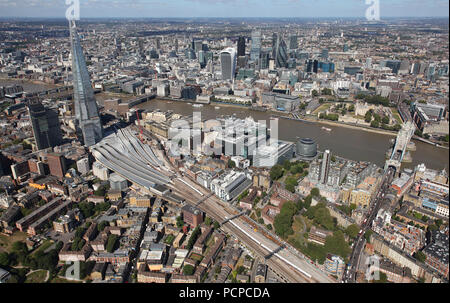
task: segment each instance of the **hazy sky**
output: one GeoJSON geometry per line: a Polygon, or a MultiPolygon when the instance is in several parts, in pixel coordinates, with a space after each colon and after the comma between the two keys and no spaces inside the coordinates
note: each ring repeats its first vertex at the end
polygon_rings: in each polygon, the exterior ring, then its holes
{"type": "MultiPolygon", "coordinates": [[[[358,17],[365,17],[365,12],[369,5],[365,4],[366,0],[79,0],[81,4],[80,18],[97,17],[358,17]]],[[[401,17],[432,16],[449,17],[449,0],[379,0],[380,4],[380,18],[397,16],[401,17]]],[[[0,17],[64,17],[67,6],[64,0],[0,0],[0,17]]]]}

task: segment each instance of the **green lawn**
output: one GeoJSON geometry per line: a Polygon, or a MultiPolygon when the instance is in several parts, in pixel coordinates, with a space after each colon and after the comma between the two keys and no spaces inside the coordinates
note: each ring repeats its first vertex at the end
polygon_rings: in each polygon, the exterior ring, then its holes
{"type": "Polygon", "coordinates": [[[196,261],[201,262],[204,257],[201,255],[194,253],[192,254],[191,254],[190,258],[196,261]]]}
{"type": "Polygon", "coordinates": [[[17,241],[22,241],[24,242],[28,236],[26,233],[20,232],[15,232],[14,234],[10,236],[0,235],[0,252],[6,251],[9,252],[12,244],[17,241]]]}
{"type": "Polygon", "coordinates": [[[43,283],[47,282],[45,280],[47,276],[47,270],[39,270],[37,271],[32,273],[26,277],[25,283],[43,283]]]}
{"type": "Polygon", "coordinates": [[[391,108],[392,113],[394,117],[400,125],[401,124],[403,123],[397,109],[393,108],[391,108]]]}
{"type": "Polygon", "coordinates": [[[49,282],[52,283],[82,283],[82,281],[73,281],[65,279],[60,277],[57,277],[53,279],[49,282]]]}

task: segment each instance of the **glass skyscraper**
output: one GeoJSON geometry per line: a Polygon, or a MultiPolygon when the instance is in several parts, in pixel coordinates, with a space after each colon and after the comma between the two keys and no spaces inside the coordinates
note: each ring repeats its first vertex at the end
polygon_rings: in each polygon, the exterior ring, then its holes
{"type": "Polygon", "coordinates": [[[286,67],[287,65],[288,56],[286,43],[284,41],[281,37],[279,37],[276,45],[275,58],[276,67],[286,67]]]}
{"type": "Polygon", "coordinates": [[[103,137],[103,130],[96,102],[91,84],[89,75],[76,27],[75,21],[71,20],[70,23],[70,33],[72,53],[72,62],[73,82],[74,100],[77,134],[80,140],[87,146],[91,146],[99,142],[103,137]]]}
{"type": "Polygon", "coordinates": [[[261,48],[261,32],[259,31],[253,31],[252,34],[252,43],[250,55],[250,59],[253,61],[255,61],[259,59],[260,58],[261,48]]]}
{"type": "Polygon", "coordinates": [[[220,53],[221,66],[222,74],[222,79],[225,80],[233,80],[235,75],[236,65],[236,50],[233,48],[227,48],[220,53]]]}
{"type": "Polygon", "coordinates": [[[57,113],[51,109],[47,109],[40,103],[28,104],[28,109],[32,126],[33,133],[38,150],[45,149],[50,147],[54,147],[62,144],[62,136],[60,124],[57,113]]]}

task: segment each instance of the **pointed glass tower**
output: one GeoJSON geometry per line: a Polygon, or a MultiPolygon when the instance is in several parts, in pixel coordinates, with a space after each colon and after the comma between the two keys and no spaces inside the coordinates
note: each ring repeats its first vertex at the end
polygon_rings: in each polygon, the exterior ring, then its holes
{"type": "Polygon", "coordinates": [[[72,53],[72,67],[73,77],[74,99],[77,133],[80,140],[82,140],[85,146],[91,146],[99,142],[103,137],[103,130],[98,111],[98,109],[91,84],[90,79],[76,27],[75,21],[71,20],[70,23],[70,33],[72,53]]]}

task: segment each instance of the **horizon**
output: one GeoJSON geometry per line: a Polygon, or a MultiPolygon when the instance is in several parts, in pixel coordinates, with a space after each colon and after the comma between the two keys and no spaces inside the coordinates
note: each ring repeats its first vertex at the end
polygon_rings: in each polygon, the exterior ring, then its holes
{"type": "MultiPolygon", "coordinates": [[[[149,0],[80,0],[80,15],[81,19],[100,18],[113,18],[128,19],[155,18],[162,19],[175,18],[179,19],[206,18],[231,18],[235,19],[246,18],[281,18],[285,19],[304,18],[364,18],[366,10],[371,6],[363,0],[348,0],[344,1],[328,0],[234,0],[173,0],[169,1],[149,0]]],[[[386,18],[449,18],[449,2],[445,0],[379,0],[380,14],[381,19],[386,18]]],[[[66,5],[64,0],[0,0],[0,18],[64,18],[66,10],[71,5],[66,5]]]]}

